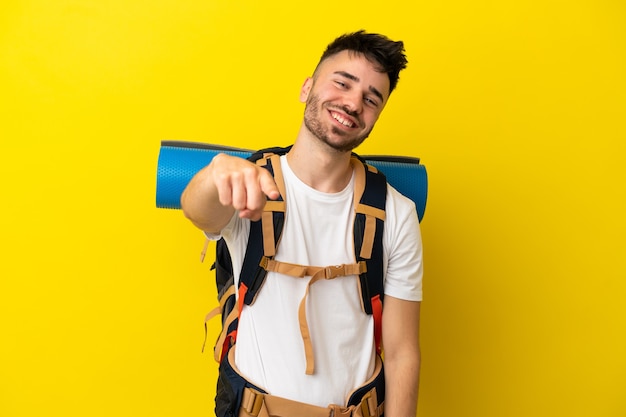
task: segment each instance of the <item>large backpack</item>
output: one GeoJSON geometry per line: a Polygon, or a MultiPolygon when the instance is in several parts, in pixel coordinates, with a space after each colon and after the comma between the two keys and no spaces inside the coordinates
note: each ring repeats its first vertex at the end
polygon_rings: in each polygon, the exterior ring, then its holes
{"type": "MultiPolygon", "coordinates": [[[[291,148],[265,148],[247,158],[272,173],[282,195],[275,201],[268,200],[261,220],[251,223],[248,243],[237,289],[234,284],[233,269],[229,251],[223,238],[217,241],[215,262],[212,267],[215,271],[219,302],[219,306],[207,315],[207,321],[219,313],[222,317],[222,331],[215,344],[214,353],[216,361],[221,362],[235,342],[239,315],[244,305],[251,305],[263,284],[268,270],[295,276],[312,276],[309,286],[319,279],[327,279],[349,275],[358,275],[363,311],[374,316],[374,335],[377,352],[381,352],[383,284],[382,236],[384,226],[387,182],[383,174],[354,154],[351,161],[355,169],[355,208],[354,233],[355,263],[320,267],[288,264],[275,261],[274,257],[284,223],[285,209],[285,189],[280,168],[279,158],[291,148]]],[[[306,372],[310,374],[314,372],[313,356],[304,307],[307,296],[300,306],[299,319],[306,330],[302,334],[307,362],[306,372]]]]}

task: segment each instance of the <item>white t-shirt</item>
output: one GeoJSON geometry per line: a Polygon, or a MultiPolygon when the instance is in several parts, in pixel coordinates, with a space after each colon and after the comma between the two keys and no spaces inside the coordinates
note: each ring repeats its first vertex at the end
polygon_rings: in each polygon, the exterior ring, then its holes
{"type": "MultiPolygon", "coordinates": [[[[298,308],[310,277],[298,278],[270,272],[252,305],[243,307],[239,323],[235,361],[238,368],[249,381],[277,396],[324,407],[330,404],[344,405],[350,392],[368,379],[374,370],[375,352],[372,316],[365,314],[362,310],[356,275],[317,282],[310,287],[306,311],[315,359],[315,371],[313,375],[305,375],[306,360],[298,320],[298,308]]],[[[279,261],[310,266],[323,266],[354,263],[353,232],[353,179],[343,191],[331,194],[319,192],[300,181],[289,167],[286,157],[282,155],[281,162],[287,194],[285,223],[275,259],[279,261]]],[[[388,185],[383,243],[384,249],[384,294],[405,300],[420,301],[422,296],[422,249],[419,225],[414,203],[388,185]]],[[[236,284],[238,280],[246,247],[250,223],[235,215],[222,232],[231,253],[236,284]]]]}

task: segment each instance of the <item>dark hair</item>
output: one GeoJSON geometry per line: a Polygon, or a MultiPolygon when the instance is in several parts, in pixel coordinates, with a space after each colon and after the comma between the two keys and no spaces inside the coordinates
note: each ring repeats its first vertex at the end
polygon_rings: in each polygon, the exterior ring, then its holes
{"type": "Polygon", "coordinates": [[[387,73],[390,83],[390,94],[397,85],[400,71],[405,68],[408,62],[404,52],[404,45],[402,41],[393,41],[384,35],[373,33],[368,33],[363,30],[352,33],[348,33],[340,36],[327,46],[318,63],[318,67],[326,59],[336,54],[345,50],[351,51],[364,56],[371,62],[377,64],[380,72],[387,73]]]}

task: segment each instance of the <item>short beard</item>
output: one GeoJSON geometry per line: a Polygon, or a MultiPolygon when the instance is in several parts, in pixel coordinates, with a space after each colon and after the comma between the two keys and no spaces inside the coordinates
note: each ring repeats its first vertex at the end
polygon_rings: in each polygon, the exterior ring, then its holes
{"type": "MultiPolygon", "coordinates": [[[[312,93],[306,103],[304,118],[304,123],[307,129],[317,138],[331,148],[339,152],[350,152],[357,147],[369,136],[371,129],[363,135],[359,136],[348,142],[344,143],[333,143],[330,139],[329,131],[323,127],[320,118],[320,100],[318,96],[312,93]]],[[[334,127],[332,127],[332,133],[339,135],[344,135],[346,133],[334,127]]]]}

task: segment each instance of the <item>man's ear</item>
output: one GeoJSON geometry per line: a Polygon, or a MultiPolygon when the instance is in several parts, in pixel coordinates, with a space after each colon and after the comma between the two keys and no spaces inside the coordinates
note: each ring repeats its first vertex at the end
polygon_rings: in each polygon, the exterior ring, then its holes
{"type": "Polygon", "coordinates": [[[300,101],[304,104],[307,100],[313,83],[313,79],[311,77],[307,77],[301,89],[300,94],[300,101]]]}

